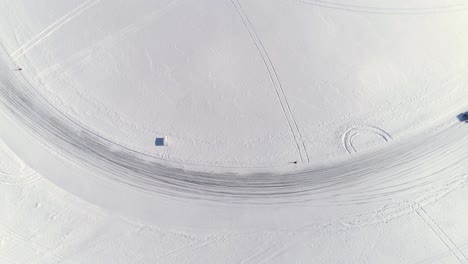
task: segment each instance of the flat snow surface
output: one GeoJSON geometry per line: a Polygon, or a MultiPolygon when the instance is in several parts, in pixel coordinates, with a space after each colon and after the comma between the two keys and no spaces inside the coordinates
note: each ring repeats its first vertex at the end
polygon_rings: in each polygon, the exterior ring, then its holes
{"type": "Polygon", "coordinates": [[[382,1],[360,0],[146,0],[124,1],[96,0],[2,0],[0,10],[0,263],[468,263],[468,212],[466,187],[468,172],[468,123],[457,121],[457,115],[468,110],[468,3],[463,0],[408,0],[382,1]],[[167,137],[167,146],[155,146],[155,138],[167,137]]]}
{"type": "Polygon", "coordinates": [[[347,132],[357,129],[356,150],[364,150],[428,125],[433,120],[446,115],[447,110],[463,102],[460,96],[468,93],[466,87],[468,50],[466,44],[468,23],[465,10],[468,6],[465,1],[416,0],[410,1],[263,1],[217,0],[111,1],[107,0],[63,1],[6,0],[1,3],[0,31],[3,45],[15,64],[23,68],[22,74],[58,110],[103,137],[134,150],[163,159],[185,163],[229,167],[285,167],[290,162],[313,163],[330,161],[347,155],[348,148],[343,140],[347,132]],[[170,148],[154,148],[154,139],[158,136],[169,136],[170,148]]]}
{"type": "MultiPolygon", "coordinates": [[[[317,221],[318,215],[298,214],[292,217],[308,218],[308,225],[292,228],[285,228],[280,225],[275,229],[269,230],[244,231],[233,229],[216,229],[202,233],[195,231],[187,232],[158,225],[147,225],[119,216],[88,203],[68,193],[36,174],[33,180],[25,178],[25,171],[29,175],[31,169],[24,166],[5,144],[1,141],[0,187],[0,263],[74,264],[79,263],[201,263],[409,263],[420,264],[437,263],[458,264],[467,262],[468,250],[467,202],[468,194],[466,174],[451,184],[451,189],[437,192],[437,196],[427,200],[414,200],[396,207],[381,208],[375,211],[369,210],[369,214],[336,219],[329,221],[317,221]]],[[[212,215],[202,214],[196,219],[187,219],[187,221],[209,221],[212,215]]]]}

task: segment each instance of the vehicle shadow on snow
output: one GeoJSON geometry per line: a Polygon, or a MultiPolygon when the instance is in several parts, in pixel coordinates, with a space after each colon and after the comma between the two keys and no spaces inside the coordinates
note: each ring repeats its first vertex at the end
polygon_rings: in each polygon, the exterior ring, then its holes
{"type": "Polygon", "coordinates": [[[468,112],[464,112],[466,113],[462,113],[458,115],[457,116],[458,120],[461,122],[463,122],[468,123],[468,112]]]}

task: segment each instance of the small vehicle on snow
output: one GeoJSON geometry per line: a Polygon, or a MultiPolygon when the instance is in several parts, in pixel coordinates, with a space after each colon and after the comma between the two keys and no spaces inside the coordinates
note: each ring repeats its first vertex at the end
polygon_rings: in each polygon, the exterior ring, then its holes
{"type": "Polygon", "coordinates": [[[468,123],[468,112],[464,112],[466,113],[462,113],[457,116],[457,117],[461,123],[462,122],[468,123]]]}

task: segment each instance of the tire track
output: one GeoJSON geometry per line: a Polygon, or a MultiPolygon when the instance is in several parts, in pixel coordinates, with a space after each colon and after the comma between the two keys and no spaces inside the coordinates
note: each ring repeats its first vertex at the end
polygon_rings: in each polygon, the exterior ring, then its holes
{"type": "Polygon", "coordinates": [[[32,241],[30,239],[23,236],[4,226],[0,225],[0,235],[12,241],[21,247],[31,249],[30,251],[34,252],[38,252],[44,255],[48,254],[49,256],[48,260],[51,262],[56,263],[62,263],[63,259],[65,258],[61,255],[51,252],[52,249],[41,245],[32,241]]]}
{"type": "Polygon", "coordinates": [[[414,210],[420,218],[432,231],[438,238],[450,251],[458,260],[460,263],[464,264],[468,263],[468,259],[460,249],[441,227],[424,209],[424,208],[418,205],[418,208],[414,210]]]}
{"type": "Polygon", "coordinates": [[[352,4],[338,3],[333,1],[319,0],[297,0],[297,2],[310,5],[336,10],[359,13],[377,14],[386,15],[417,15],[436,14],[445,13],[462,12],[468,10],[468,4],[464,3],[462,4],[446,5],[442,6],[426,7],[409,7],[405,8],[391,7],[382,7],[376,6],[356,5],[352,4]]]}
{"type": "Polygon", "coordinates": [[[180,0],[172,0],[159,9],[153,11],[147,15],[137,19],[135,22],[120,29],[111,35],[108,36],[88,47],[74,53],[61,63],[58,63],[38,73],[34,78],[35,80],[47,78],[49,76],[54,75],[57,71],[61,71],[61,75],[73,72],[78,69],[83,65],[99,58],[99,55],[103,53],[110,48],[114,44],[122,41],[130,34],[135,33],[154,22],[156,20],[165,15],[179,4],[180,0]]]}
{"type": "Polygon", "coordinates": [[[264,46],[242,6],[238,0],[230,0],[234,6],[245,28],[259,53],[271,81],[275,90],[275,92],[284,114],[291,132],[296,143],[301,162],[305,162],[309,163],[310,161],[305,144],[298,125],[295,119],[289,103],[276,70],[269,55],[264,46]]]}
{"type": "Polygon", "coordinates": [[[213,237],[209,237],[200,241],[201,240],[197,240],[181,247],[172,250],[155,257],[154,257],[149,261],[145,261],[144,264],[160,263],[161,261],[165,261],[169,259],[173,259],[181,256],[191,251],[198,250],[202,248],[206,247],[222,239],[222,237],[219,237],[215,236],[213,237]]]}
{"type": "Polygon", "coordinates": [[[37,45],[63,26],[77,17],[85,11],[91,7],[97,4],[100,0],[88,0],[68,13],[57,20],[27,42],[11,54],[10,55],[15,61],[37,45]]]}
{"type": "MultiPolygon", "coordinates": [[[[53,150],[62,158],[91,173],[126,187],[135,188],[144,192],[160,194],[171,198],[208,201],[241,205],[252,204],[274,205],[298,203],[316,207],[358,205],[374,203],[396,203],[400,200],[412,200],[416,197],[430,193],[439,186],[446,188],[468,173],[465,144],[468,143],[468,128],[466,124],[455,121],[440,129],[394,144],[389,144],[384,151],[369,153],[329,166],[318,166],[290,172],[257,171],[241,174],[235,171],[229,172],[202,172],[193,170],[174,162],[168,162],[121,146],[76,123],[51,105],[20,73],[12,71],[5,54],[0,62],[0,109],[11,120],[19,125],[41,145],[53,150]]],[[[467,105],[463,97],[452,102],[453,108],[467,105]]]]}
{"type": "Polygon", "coordinates": [[[26,184],[32,183],[42,178],[41,176],[28,167],[0,140],[0,183],[3,184],[13,185],[26,184]],[[16,167],[12,172],[10,166],[16,167]],[[13,166],[8,164],[13,163],[13,166]]]}
{"type": "Polygon", "coordinates": [[[261,251],[247,259],[241,262],[241,264],[258,264],[271,263],[273,259],[285,254],[300,243],[304,241],[309,237],[316,235],[318,232],[314,230],[308,230],[307,228],[303,228],[300,230],[298,230],[289,235],[278,243],[261,251]]]}
{"type": "Polygon", "coordinates": [[[348,154],[352,155],[353,153],[357,153],[357,151],[353,143],[354,138],[359,135],[363,133],[372,133],[377,135],[381,138],[386,142],[388,142],[393,139],[392,138],[390,134],[383,130],[379,128],[372,126],[363,126],[365,127],[360,127],[348,129],[343,135],[342,138],[343,145],[348,154]]]}
{"type": "MultiPolygon", "coordinates": [[[[448,257],[453,256],[453,254],[451,250],[446,250],[448,251],[443,252],[433,255],[432,256],[418,261],[412,264],[421,264],[438,263],[442,263],[441,260],[448,257]]],[[[463,253],[463,251],[468,250],[468,241],[465,241],[459,245],[458,247],[463,253]]]]}

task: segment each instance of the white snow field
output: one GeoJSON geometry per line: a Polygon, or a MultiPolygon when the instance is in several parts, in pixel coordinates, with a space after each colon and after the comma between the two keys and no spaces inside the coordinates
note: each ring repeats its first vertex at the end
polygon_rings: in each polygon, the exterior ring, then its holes
{"type": "Polygon", "coordinates": [[[468,124],[456,117],[468,109],[468,2],[464,0],[143,0],[124,1],[98,0],[1,0],[0,13],[0,263],[434,263],[468,263],[468,124]],[[155,139],[167,137],[167,146],[156,146],[155,139]]]}

